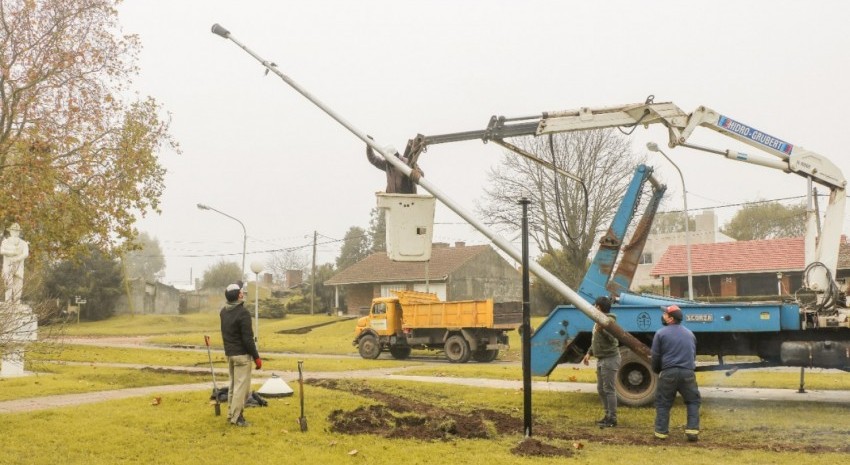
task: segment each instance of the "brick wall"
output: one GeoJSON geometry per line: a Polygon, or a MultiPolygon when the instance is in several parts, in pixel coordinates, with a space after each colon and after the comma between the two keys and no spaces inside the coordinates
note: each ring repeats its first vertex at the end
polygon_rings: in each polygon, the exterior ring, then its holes
{"type": "Polygon", "coordinates": [[[362,285],[355,285],[347,286],[346,295],[346,307],[345,312],[350,315],[356,315],[368,313],[368,309],[371,305],[372,298],[376,296],[374,290],[375,286],[371,284],[366,284],[362,285]]]}
{"type": "Polygon", "coordinates": [[[720,280],[720,295],[723,297],[736,296],[738,295],[737,282],[737,278],[734,276],[730,276],[722,276],[720,280]]]}

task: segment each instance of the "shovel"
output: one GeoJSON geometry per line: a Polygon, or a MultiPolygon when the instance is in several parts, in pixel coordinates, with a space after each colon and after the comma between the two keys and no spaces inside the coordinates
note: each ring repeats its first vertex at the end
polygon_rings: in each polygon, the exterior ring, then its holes
{"type": "Polygon", "coordinates": [[[302,369],[303,361],[298,361],[297,364],[298,368],[299,380],[299,386],[300,406],[301,414],[298,419],[298,423],[302,432],[306,432],[308,428],[306,417],[304,415],[304,393],[303,374],[302,369]]]}
{"type": "Polygon", "coordinates": [[[210,338],[208,335],[204,335],[205,344],[208,352],[208,356],[212,375],[213,385],[213,395],[215,399],[214,409],[215,411],[215,416],[221,416],[221,411],[219,398],[218,391],[214,371],[211,355],[210,346],[210,338]]]}

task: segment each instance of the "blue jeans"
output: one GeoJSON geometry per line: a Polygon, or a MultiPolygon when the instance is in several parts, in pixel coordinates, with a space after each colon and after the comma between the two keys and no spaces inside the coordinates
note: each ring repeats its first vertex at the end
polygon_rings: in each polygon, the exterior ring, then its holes
{"type": "Polygon", "coordinates": [[[669,368],[661,371],[658,378],[658,387],[656,393],[656,408],[655,433],[662,435],[669,435],[669,421],[670,411],[677,393],[681,394],[686,406],[687,416],[686,434],[699,434],[699,410],[701,402],[701,398],[693,370],[678,368],[669,368]]]}
{"type": "Polygon", "coordinates": [[[605,418],[616,421],[617,419],[617,399],[615,385],[616,376],[621,364],[621,358],[619,353],[613,356],[602,358],[597,360],[597,389],[605,414],[605,418]]]}

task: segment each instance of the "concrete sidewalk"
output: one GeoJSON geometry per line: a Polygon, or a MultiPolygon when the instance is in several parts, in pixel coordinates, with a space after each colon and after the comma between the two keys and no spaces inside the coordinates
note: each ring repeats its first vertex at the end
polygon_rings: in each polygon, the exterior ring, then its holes
{"type": "MultiPolygon", "coordinates": [[[[85,393],[38,397],[0,402],[0,414],[25,412],[79,405],[136,397],[153,397],[171,393],[198,391],[211,391],[211,382],[190,384],[154,386],[85,393]]],[[[335,372],[312,372],[306,375],[306,379],[341,379],[376,378],[424,383],[434,383],[486,388],[522,390],[522,381],[475,378],[464,378],[406,375],[402,373],[407,367],[335,372]]],[[[757,401],[802,402],[813,402],[850,404],[850,391],[836,391],[810,390],[806,393],[801,394],[791,389],[768,389],[701,387],[700,391],[703,397],[709,399],[727,399],[757,401]]],[[[586,383],[534,381],[532,385],[532,392],[596,393],[596,383],[586,383]]],[[[258,371],[253,374],[254,384],[260,384],[274,374],[288,383],[297,381],[297,372],[279,371],[258,371]]],[[[192,370],[207,371],[193,366],[192,370]]],[[[175,369],[175,367],[159,367],[163,369],[175,369]]]]}
{"type": "MultiPolygon", "coordinates": [[[[0,414],[27,412],[87,404],[137,397],[160,397],[164,394],[197,391],[205,391],[212,392],[212,382],[177,385],[162,385],[72,394],[56,395],[4,401],[0,401],[0,414]]],[[[306,379],[380,378],[386,378],[397,372],[406,368],[402,367],[397,369],[387,368],[372,370],[356,370],[340,372],[314,372],[304,375],[306,379]]],[[[297,372],[279,371],[257,371],[252,374],[252,380],[256,389],[270,377],[275,374],[289,384],[297,380],[297,372]]],[[[102,364],[107,366],[160,368],[164,370],[187,371],[210,371],[194,367],[152,367],[148,365],[114,364],[102,364]]],[[[225,368],[221,374],[228,374],[225,368]]],[[[228,384],[219,383],[220,387],[228,384]]],[[[221,370],[216,368],[217,373],[221,370]]]]}
{"type": "MultiPolygon", "coordinates": [[[[814,402],[850,404],[850,391],[810,390],[802,394],[790,389],[734,388],[700,387],[700,392],[703,398],[761,401],[800,402],[814,402]]],[[[411,381],[427,383],[437,383],[490,388],[522,390],[522,382],[490,379],[434,377],[424,376],[411,376],[400,374],[391,374],[386,379],[411,381]]],[[[540,381],[532,381],[532,392],[559,392],[596,393],[597,389],[596,383],[551,382],[540,381]]]]}

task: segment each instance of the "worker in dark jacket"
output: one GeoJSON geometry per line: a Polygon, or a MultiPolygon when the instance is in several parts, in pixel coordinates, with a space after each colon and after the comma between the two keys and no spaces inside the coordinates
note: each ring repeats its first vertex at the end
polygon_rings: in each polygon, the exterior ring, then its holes
{"type": "Polygon", "coordinates": [[[687,418],[685,433],[688,441],[697,441],[699,432],[699,412],[701,398],[695,376],[696,339],[693,332],[681,325],[683,318],[682,310],[676,305],[670,305],[663,310],[662,321],[664,328],[655,333],[652,343],[651,353],[652,369],[659,374],[656,399],[655,438],[666,439],[669,435],[669,414],[677,393],[681,394],[686,406],[687,418]]]}
{"type": "Polygon", "coordinates": [[[258,370],[262,368],[262,362],[256,346],[252,326],[251,315],[243,305],[244,294],[241,285],[233,283],[227,286],[225,292],[227,302],[220,311],[221,331],[225,353],[228,363],[230,382],[228,393],[228,420],[232,426],[249,426],[243,415],[246,397],[250,394],[252,362],[258,370]]]}
{"type": "Polygon", "coordinates": [[[416,184],[421,176],[425,176],[415,163],[411,161],[410,153],[413,141],[409,141],[404,156],[395,151],[395,157],[399,158],[404,164],[410,166],[412,170],[410,178],[400,171],[380,155],[376,155],[371,146],[367,145],[366,155],[369,162],[379,169],[386,171],[387,185],[385,191],[387,193],[412,194],[417,194],[417,189],[416,184]]]}
{"type": "MultiPolygon", "coordinates": [[[[621,358],[619,350],[619,341],[611,334],[604,329],[600,324],[595,323],[592,334],[591,345],[583,360],[584,365],[588,365],[590,357],[593,356],[597,358],[597,391],[603,406],[605,416],[596,423],[601,428],[617,426],[617,398],[615,386],[616,375],[621,365],[621,358]]],[[[595,307],[610,318],[616,321],[616,315],[610,313],[611,302],[608,297],[603,296],[596,299],[595,307]]]]}

